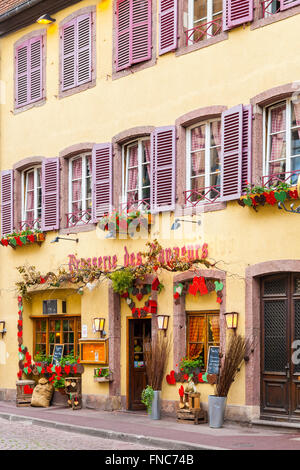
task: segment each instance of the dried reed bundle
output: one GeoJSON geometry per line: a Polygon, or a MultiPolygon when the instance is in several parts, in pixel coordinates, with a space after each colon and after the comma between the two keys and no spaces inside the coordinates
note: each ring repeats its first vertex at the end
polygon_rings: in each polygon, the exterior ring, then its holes
{"type": "Polygon", "coordinates": [[[232,336],[227,349],[226,353],[220,372],[218,382],[216,386],[216,395],[220,397],[227,397],[230,388],[235,379],[236,376],[239,371],[242,364],[247,355],[249,345],[248,340],[239,335],[232,336]]]}
{"type": "Polygon", "coordinates": [[[161,390],[164,376],[167,364],[167,362],[170,350],[170,340],[163,335],[162,332],[158,332],[158,333],[152,341],[148,341],[145,350],[145,356],[147,379],[147,384],[152,387],[156,391],[161,390]]]}

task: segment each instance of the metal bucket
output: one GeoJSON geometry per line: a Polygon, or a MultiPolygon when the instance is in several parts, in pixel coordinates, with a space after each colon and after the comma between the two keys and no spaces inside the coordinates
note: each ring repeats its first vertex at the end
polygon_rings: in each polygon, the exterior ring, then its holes
{"type": "Polygon", "coordinates": [[[161,408],[160,401],[160,397],[161,391],[154,391],[154,395],[152,403],[152,408],[150,417],[154,420],[159,420],[160,418],[160,406],[161,408]]]}
{"type": "Polygon", "coordinates": [[[212,428],[219,428],[223,426],[224,420],[225,410],[227,397],[220,397],[212,395],[211,394],[208,398],[209,416],[209,426],[212,428]]]}

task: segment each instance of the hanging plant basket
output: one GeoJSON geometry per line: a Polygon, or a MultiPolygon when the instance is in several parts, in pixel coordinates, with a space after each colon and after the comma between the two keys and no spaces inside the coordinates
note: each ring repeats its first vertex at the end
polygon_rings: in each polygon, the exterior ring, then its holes
{"type": "Polygon", "coordinates": [[[38,231],[33,231],[29,230],[27,231],[19,232],[15,232],[4,237],[0,241],[1,245],[6,247],[11,246],[9,247],[15,248],[19,246],[21,247],[27,245],[31,245],[35,243],[40,244],[45,241],[45,233],[38,231]]]}

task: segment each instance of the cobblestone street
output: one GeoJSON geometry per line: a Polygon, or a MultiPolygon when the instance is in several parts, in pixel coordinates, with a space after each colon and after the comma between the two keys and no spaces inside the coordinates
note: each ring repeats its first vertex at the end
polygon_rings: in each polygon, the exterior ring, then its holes
{"type": "Polygon", "coordinates": [[[0,418],[0,450],[129,450],[157,450],[158,448],[144,446],[127,442],[100,438],[82,434],[72,433],[55,429],[34,425],[29,421],[12,422],[0,418]]]}

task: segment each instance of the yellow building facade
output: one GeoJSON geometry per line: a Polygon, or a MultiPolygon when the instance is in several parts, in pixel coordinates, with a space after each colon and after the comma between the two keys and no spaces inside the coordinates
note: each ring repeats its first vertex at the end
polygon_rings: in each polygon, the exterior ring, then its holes
{"type": "Polygon", "coordinates": [[[175,416],[179,387],[187,381],[179,371],[182,358],[201,359],[196,384],[204,409],[214,390],[214,380],[207,382],[207,364],[210,347],[219,347],[223,355],[232,332],[226,326],[225,313],[238,312],[237,333],[251,338],[251,352],[232,387],[227,400],[227,417],[247,421],[260,417],[298,418],[300,371],[292,358],[300,324],[300,249],[298,241],[300,224],[297,214],[283,210],[299,203],[296,186],[300,163],[300,114],[298,110],[300,64],[297,48],[300,6],[298,1],[266,2],[244,1],[242,12],[235,10],[235,2],[198,1],[190,2],[83,0],[56,7],[50,2],[32,2],[30,13],[19,4],[0,14],[2,101],[1,105],[2,235],[0,274],[1,316],[7,331],[0,339],[0,387],[2,400],[14,400],[17,378],[38,378],[28,372],[28,353],[34,367],[36,353],[53,354],[54,344],[64,344],[64,354],[79,354],[84,370],[81,375],[84,406],[103,409],[141,409],[140,392],[146,384],[143,351],[146,338],[158,333],[157,315],[169,315],[167,335],[172,344],[165,375],[175,371],[176,380],[164,378],[161,393],[163,411],[175,416]],[[157,240],[162,247],[157,269],[138,281],[128,298],[115,292],[106,276],[88,283],[52,283],[48,273],[75,273],[85,266],[109,271],[145,263],[146,242],[157,240]],[[124,208],[152,212],[151,225],[137,230],[134,223],[116,233],[102,221],[103,214],[114,209],[124,213],[124,208]],[[22,278],[16,267],[36,267],[41,280],[28,288],[21,312],[17,284],[22,278]],[[164,269],[169,261],[188,257],[189,269],[164,269]],[[94,370],[109,366],[111,381],[95,381],[94,370]],[[93,318],[105,318],[103,339],[93,327],[93,318]],[[153,313],[142,310],[149,296],[158,303],[153,313]],[[43,26],[34,21],[47,12],[55,21],[43,26]],[[47,300],[56,300],[61,311],[47,310],[47,300]],[[33,232],[34,241],[22,239],[24,229],[33,232]],[[163,287],[159,293],[151,286],[157,276],[163,287]],[[141,52],[135,45],[141,39],[149,49],[141,52]],[[203,292],[191,288],[197,281],[202,282],[203,292]],[[57,175],[51,179],[51,162],[57,175]],[[42,232],[46,240],[39,241],[37,233],[42,232]],[[164,12],[170,13],[165,27],[164,12]],[[19,238],[15,246],[8,238],[19,238]],[[250,183],[259,187],[251,192],[250,183]],[[144,286],[146,292],[137,297],[144,286]]]}

